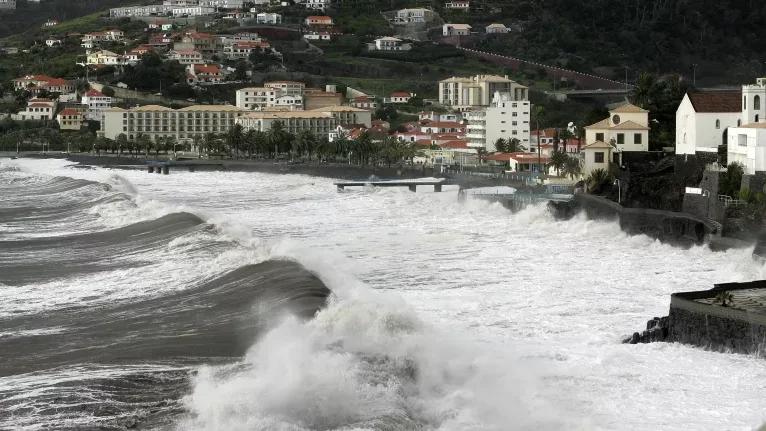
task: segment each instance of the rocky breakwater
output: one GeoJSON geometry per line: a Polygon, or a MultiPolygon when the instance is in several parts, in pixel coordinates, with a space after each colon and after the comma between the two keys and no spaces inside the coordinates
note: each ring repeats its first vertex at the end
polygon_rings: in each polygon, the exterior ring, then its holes
{"type": "Polygon", "coordinates": [[[666,315],[666,317],[655,317],[651,320],[647,321],[646,329],[640,333],[635,331],[632,336],[623,340],[623,343],[628,344],[634,344],[666,341],[669,334],[669,327],[668,323],[669,319],[666,315]]]}

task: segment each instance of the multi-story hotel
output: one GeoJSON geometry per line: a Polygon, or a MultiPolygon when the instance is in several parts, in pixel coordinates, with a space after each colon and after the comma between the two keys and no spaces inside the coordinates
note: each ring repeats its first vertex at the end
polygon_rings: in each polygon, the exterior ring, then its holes
{"type": "Polygon", "coordinates": [[[236,106],[241,109],[246,110],[262,110],[267,107],[275,105],[276,98],[282,94],[279,90],[273,88],[259,87],[248,87],[236,91],[236,106]]]}
{"type": "Polygon", "coordinates": [[[439,82],[439,102],[443,105],[462,111],[466,111],[475,107],[490,106],[495,93],[507,93],[512,101],[528,101],[528,87],[522,85],[505,77],[490,75],[478,75],[473,77],[453,77],[439,82]]]}
{"type": "Polygon", "coordinates": [[[308,130],[318,136],[323,135],[328,135],[337,126],[337,119],[328,113],[313,111],[257,111],[244,114],[235,121],[247,130],[269,131],[275,122],[280,122],[286,132],[297,134],[304,130],[308,130]]]}
{"type": "Polygon", "coordinates": [[[237,118],[243,111],[236,107],[229,105],[198,105],[175,109],[154,105],[148,105],[127,110],[119,108],[114,108],[104,111],[101,127],[101,135],[110,139],[114,139],[121,134],[125,134],[128,139],[135,139],[140,134],[146,135],[153,139],[158,136],[163,137],[174,137],[180,141],[185,140],[190,140],[197,136],[201,137],[209,133],[225,133],[234,125],[237,118]]]}

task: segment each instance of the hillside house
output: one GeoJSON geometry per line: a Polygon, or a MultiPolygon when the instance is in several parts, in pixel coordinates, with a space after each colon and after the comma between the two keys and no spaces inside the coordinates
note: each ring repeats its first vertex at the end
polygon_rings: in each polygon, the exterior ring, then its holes
{"type": "Polygon", "coordinates": [[[331,3],[331,0],[304,0],[306,1],[302,2],[305,6],[306,8],[310,9],[323,10],[329,7],[331,3]]]}
{"type": "Polygon", "coordinates": [[[509,33],[511,29],[507,28],[504,24],[497,23],[493,23],[485,27],[485,30],[487,34],[502,34],[509,33]]]}
{"type": "Polygon", "coordinates": [[[335,24],[332,18],[328,16],[308,16],[304,21],[305,25],[311,28],[324,28],[331,27],[335,24]]]}
{"type": "Polygon", "coordinates": [[[199,64],[203,63],[202,55],[198,52],[193,50],[173,50],[169,52],[168,59],[178,61],[181,65],[199,64]]]}
{"type": "Polygon", "coordinates": [[[275,13],[271,13],[261,12],[256,15],[256,19],[257,23],[262,24],[282,24],[282,15],[275,13]]]}
{"type": "Polygon", "coordinates": [[[117,66],[126,64],[128,60],[127,56],[122,55],[106,50],[100,50],[91,53],[87,55],[87,64],[90,65],[101,66],[99,65],[108,66],[117,66]]]}
{"type": "Polygon", "coordinates": [[[461,134],[466,132],[466,126],[460,123],[454,122],[448,122],[430,122],[422,126],[420,130],[425,133],[435,134],[456,133],[461,133],[461,134]]]}
{"type": "Polygon", "coordinates": [[[27,106],[24,110],[12,116],[14,120],[22,121],[29,120],[53,120],[54,118],[57,102],[50,99],[45,99],[33,98],[28,101],[27,106]]]}
{"type": "Polygon", "coordinates": [[[393,92],[390,98],[385,98],[384,103],[400,104],[404,104],[408,103],[411,98],[416,95],[410,93],[404,92],[393,92]]]}
{"type": "Polygon", "coordinates": [[[27,90],[36,95],[40,90],[44,90],[61,94],[66,94],[73,93],[75,90],[74,84],[66,80],[58,78],[53,78],[46,75],[27,75],[13,80],[14,89],[19,90],[27,90]]]}
{"type": "Polygon", "coordinates": [[[46,39],[46,46],[50,47],[51,48],[59,46],[62,44],[62,40],[52,37],[50,37],[46,39]]]}
{"type": "Polygon", "coordinates": [[[609,111],[611,117],[585,127],[586,135],[586,149],[589,145],[601,142],[614,147],[610,161],[621,165],[621,152],[643,152],[648,151],[648,111],[628,103],[609,111]]]}
{"type": "Polygon", "coordinates": [[[406,9],[402,9],[398,11],[394,20],[395,22],[400,23],[423,23],[433,18],[434,12],[428,9],[422,8],[408,8],[406,9]]]}
{"type": "Polygon", "coordinates": [[[81,99],[81,104],[87,106],[87,110],[85,116],[87,120],[101,121],[105,110],[110,109],[112,104],[112,98],[105,95],[99,91],[91,88],[81,99]]]}
{"type": "Polygon", "coordinates": [[[268,50],[271,45],[267,42],[238,42],[231,45],[225,45],[223,51],[226,58],[231,60],[242,59],[248,59],[251,53],[268,50]]]}
{"type": "Polygon", "coordinates": [[[410,43],[405,43],[400,39],[393,37],[384,37],[376,39],[373,43],[368,43],[368,51],[409,51],[412,47],[410,43]]]}
{"type": "Polygon", "coordinates": [[[58,25],[59,23],[59,21],[53,19],[49,19],[41,26],[46,27],[53,27],[58,25]]]}
{"type": "Polygon", "coordinates": [[[445,3],[445,8],[450,9],[470,10],[470,2],[467,0],[452,0],[450,1],[445,3]]]}
{"type": "Polygon", "coordinates": [[[359,96],[352,99],[350,105],[357,108],[366,109],[377,109],[378,105],[377,102],[371,99],[367,96],[359,96]]]}
{"type": "Polygon", "coordinates": [[[442,28],[443,30],[443,36],[467,36],[471,34],[472,27],[467,24],[444,24],[442,28]]]}
{"type": "Polygon", "coordinates": [[[57,121],[59,124],[59,130],[78,130],[82,127],[83,121],[83,117],[77,110],[70,108],[61,110],[56,116],[57,121]]]}
{"type": "Polygon", "coordinates": [[[303,38],[307,40],[314,40],[329,41],[333,38],[332,37],[331,33],[327,32],[314,32],[310,33],[303,34],[303,38]]]}
{"type": "Polygon", "coordinates": [[[187,66],[187,81],[190,85],[199,84],[205,84],[218,83],[223,81],[224,76],[219,67],[215,65],[197,64],[191,64],[187,66]]]}

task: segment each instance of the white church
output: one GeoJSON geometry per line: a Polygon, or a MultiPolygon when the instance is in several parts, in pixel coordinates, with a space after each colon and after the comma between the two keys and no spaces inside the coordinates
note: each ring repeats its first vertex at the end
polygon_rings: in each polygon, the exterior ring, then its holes
{"type": "Polygon", "coordinates": [[[727,145],[728,162],[739,162],[744,165],[746,173],[753,174],[757,171],[766,171],[766,78],[758,78],[756,84],[742,86],[742,92],[730,94],[686,94],[676,111],[676,154],[717,153],[719,145],[727,145]]]}

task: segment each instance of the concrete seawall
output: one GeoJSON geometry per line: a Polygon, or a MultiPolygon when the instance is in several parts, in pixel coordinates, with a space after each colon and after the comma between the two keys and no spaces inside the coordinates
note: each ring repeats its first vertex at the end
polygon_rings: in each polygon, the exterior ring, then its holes
{"type": "Polygon", "coordinates": [[[577,194],[572,201],[561,203],[550,202],[549,206],[557,218],[568,219],[582,210],[591,219],[597,219],[617,221],[624,232],[633,235],[643,234],[655,239],[677,245],[690,246],[704,243],[707,237],[715,232],[715,226],[704,220],[690,214],[658,210],[638,208],[626,208],[610,200],[598,196],[585,194],[577,194]]]}

